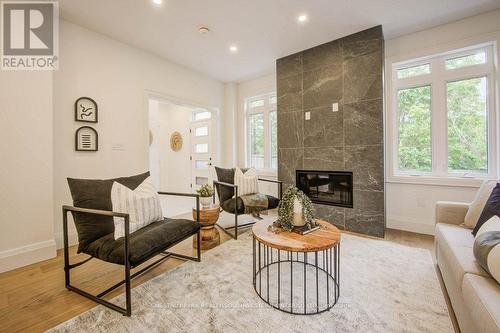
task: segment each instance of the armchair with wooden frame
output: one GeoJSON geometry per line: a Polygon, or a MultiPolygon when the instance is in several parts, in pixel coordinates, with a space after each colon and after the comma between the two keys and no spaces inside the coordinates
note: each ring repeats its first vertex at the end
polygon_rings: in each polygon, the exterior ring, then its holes
{"type": "Polygon", "coordinates": [[[131,316],[132,311],[131,300],[131,280],[171,257],[200,262],[201,258],[200,243],[200,212],[199,196],[195,194],[164,192],[157,192],[161,195],[192,197],[196,199],[196,221],[181,219],[175,219],[165,218],[160,221],[154,222],[130,234],[129,214],[111,211],[111,199],[107,197],[113,181],[117,181],[131,188],[137,187],[150,173],[147,173],[131,177],[103,180],[68,179],[74,202],[74,206],[62,206],[63,221],[65,288],[127,316],[131,316]],[[124,279],[96,295],[91,294],[71,284],[70,271],[84,264],[94,258],[124,267],[124,279]],[[77,263],[70,264],[68,232],[68,212],[72,213],[78,236],[78,253],[86,253],[89,257],[77,263]],[[168,251],[167,249],[194,235],[197,237],[197,256],[193,257],[168,251]],[[125,283],[125,294],[126,300],[125,309],[102,298],[125,283]],[[125,236],[114,240],[114,217],[120,217],[124,219],[124,226],[125,236]],[[131,270],[159,255],[160,258],[131,274],[131,270]]]}
{"type": "MultiPolygon", "coordinates": [[[[245,214],[245,209],[243,201],[238,195],[238,186],[234,184],[234,177],[235,169],[226,169],[215,167],[216,174],[218,179],[213,181],[213,185],[217,192],[219,199],[221,210],[234,215],[234,226],[227,227],[217,224],[224,232],[234,239],[237,239],[238,235],[238,228],[243,228],[251,226],[257,222],[255,221],[243,224],[238,224],[238,217],[245,214]],[[229,231],[234,229],[234,232],[229,231]]],[[[259,181],[275,183],[278,187],[278,198],[267,194],[269,209],[277,208],[282,196],[282,182],[277,180],[273,180],[262,178],[258,178],[259,181]]],[[[213,197],[213,201],[215,204],[216,199],[214,191],[213,197]]],[[[241,169],[245,172],[248,169],[241,169]]]]}

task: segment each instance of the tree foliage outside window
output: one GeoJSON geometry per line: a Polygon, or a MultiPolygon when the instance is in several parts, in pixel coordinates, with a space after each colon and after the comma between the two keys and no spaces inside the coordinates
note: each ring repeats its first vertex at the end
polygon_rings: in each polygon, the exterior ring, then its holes
{"type": "Polygon", "coordinates": [[[399,170],[410,171],[420,171],[427,172],[431,171],[432,167],[431,134],[431,86],[424,86],[421,87],[398,90],[398,162],[399,170]]]}
{"type": "Polygon", "coordinates": [[[250,137],[250,148],[251,166],[257,168],[264,168],[264,118],[262,113],[258,113],[250,115],[249,119],[250,137]]]}
{"type": "Polygon", "coordinates": [[[486,77],[470,79],[452,82],[447,83],[448,127],[448,169],[451,171],[470,171],[476,173],[488,173],[487,123],[486,102],[486,77]]]}

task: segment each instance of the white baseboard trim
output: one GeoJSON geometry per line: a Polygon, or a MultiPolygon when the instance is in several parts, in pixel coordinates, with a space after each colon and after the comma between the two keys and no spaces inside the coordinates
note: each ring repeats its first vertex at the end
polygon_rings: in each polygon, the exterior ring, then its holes
{"type": "Polygon", "coordinates": [[[45,260],[53,258],[56,256],[56,243],[53,239],[41,242],[35,243],[20,247],[0,252],[0,273],[8,271],[45,260]]]}
{"type": "Polygon", "coordinates": [[[429,223],[429,221],[424,221],[417,219],[412,218],[403,216],[391,215],[387,215],[387,221],[386,228],[406,231],[423,234],[434,235],[435,226],[434,223],[429,223]]]}
{"type": "MultiPolygon", "coordinates": [[[[72,246],[78,244],[78,237],[76,231],[77,230],[70,230],[68,231],[68,235],[69,245],[72,246]]],[[[62,232],[58,233],[54,233],[55,241],[57,249],[62,249],[64,244],[63,235],[63,233],[62,232]]]]}

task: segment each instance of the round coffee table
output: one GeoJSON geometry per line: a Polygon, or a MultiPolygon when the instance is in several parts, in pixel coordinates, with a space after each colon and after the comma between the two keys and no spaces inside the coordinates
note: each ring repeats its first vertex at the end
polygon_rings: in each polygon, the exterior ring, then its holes
{"type": "MultiPolygon", "coordinates": [[[[200,247],[203,250],[207,250],[212,248],[220,244],[220,236],[219,232],[215,227],[216,222],[218,221],[220,211],[220,207],[218,204],[214,204],[208,207],[200,207],[200,219],[201,229],[200,234],[201,238],[200,247]]],[[[195,235],[193,238],[193,247],[196,248],[197,246],[197,240],[195,235]]],[[[196,210],[197,209],[193,208],[192,212],[194,221],[196,219],[196,210]]]]}
{"type": "Polygon", "coordinates": [[[267,230],[273,222],[265,221],[259,221],[253,227],[253,283],[255,291],[263,301],[277,309],[288,313],[305,315],[321,313],[330,309],[337,303],[340,293],[340,231],[334,226],[325,221],[317,220],[322,228],[305,235],[285,231],[277,233],[267,230]]]}

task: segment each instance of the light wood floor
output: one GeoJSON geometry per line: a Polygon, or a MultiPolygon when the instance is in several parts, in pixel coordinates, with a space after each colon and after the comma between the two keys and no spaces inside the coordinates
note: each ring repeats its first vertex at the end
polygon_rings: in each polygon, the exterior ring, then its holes
{"type": "MultiPolygon", "coordinates": [[[[5,273],[0,274],[0,332],[40,332],[48,329],[96,306],[95,303],[64,288],[63,260],[62,251],[58,251],[57,258],[48,260],[5,273]]],[[[123,278],[123,269],[119,266],[105,263],[98,260],[92,260],[83,266],[72,271],[72,284],[79,286],[83,289],[95,294],[123,278]]],[[[401,244],[409,246],[428,249],[433,253],[433,237],[394,230],[387,230],[386,239],[401,244]]],[[[183,263],[184,261],[172,258],[167,260],[158,266],[133,280],[132,288],[183,263]]],[[[195,255],[192,246],[191,240],[186,240],[171,250],[175,252],[195,255]]],[[[71,250],[71,263],[87,257],[84,255],[75,255],[76,250],[74,246],[71,250]]],[[[105,298],[110,299],[123,292],[123,288],[119,288],[105,298]]],[[[221,231],[221,243],[226,241],[230,238],[221,231]]]]}

